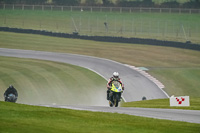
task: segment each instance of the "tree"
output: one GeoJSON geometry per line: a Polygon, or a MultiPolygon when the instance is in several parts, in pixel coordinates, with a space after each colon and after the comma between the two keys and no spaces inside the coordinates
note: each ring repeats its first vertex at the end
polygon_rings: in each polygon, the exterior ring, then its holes
{"type": "Polygon", "coordinates": [[[47,0],[0,0],[0,3],[11,4],[45,4],[47,0]]]}
{"type": "Polygon", "coordinates": [[[53,0],[53,3],[57,5],[65,5],[72,6],[79,5],[80,1],[81,0],[53,0]]]}
{"type": "Polygon", "coordinates": [[[182,7],[187,8],[200,8],[200,0],[190,0],[190,1],[183,4],[182,7]]]}
{"type": "Polygon", "coordinates": [[[48,1],[46,0],[20,0],[24,3],[22,4],[44,4],[48,1]]]}
{"type": "Polygon", "coordinates": [[[86,0],[86,5],[93,6],[97,5],[97,0],[86,0]]]}
{"type": "Polygon", "coordinates": [[[176,2],[178,1],[170,0],[172,1],[162,3],[161,6],[162,7],[172,8],[176,8],[180,6],[180,3],[176,2]]]}
{"type": "Polygon", "coordinates": [[[107,6],[112,5],[114,4],[109,0],[102,0],[103,4],[103,6],[107,6]]]}

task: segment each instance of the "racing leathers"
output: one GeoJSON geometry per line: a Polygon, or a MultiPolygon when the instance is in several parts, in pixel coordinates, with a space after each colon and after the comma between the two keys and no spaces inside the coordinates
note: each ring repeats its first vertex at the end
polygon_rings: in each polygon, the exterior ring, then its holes
{"type": "Polygon", "coordinates": [[[9,89],[8,87],[4,94],[5,101],[7,101],[8,95],[10,94],[14,94],[16,98],[18,97],[18,93],[16,89],[11,85],[10,87],[9,85],[9,89]]]}

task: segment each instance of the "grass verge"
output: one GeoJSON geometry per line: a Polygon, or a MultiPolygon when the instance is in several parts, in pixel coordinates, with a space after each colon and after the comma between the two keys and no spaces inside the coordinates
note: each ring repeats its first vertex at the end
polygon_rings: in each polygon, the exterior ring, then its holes
{"type": "Polygon", "coordinates": [[[169,100],[170,99],[162,99],[146,100],[142,101],[130,102],[122,103],[121,106],[124,107],[135,107],[150,108],[160,108],[175,109],[180,109],[195,110],[200,110],[200,98],[190,98],[190,106],[188,107],[170,107],[169,100]]]}
{"type": "Polygon", "coordinates": [[[19,104],[0,102],[0,131],[3,133],[8,133],[12,132],[19,133],[36,133],[34,132],[41,133],[53,133],[57,132],[61,133],[72,132],[81,132],[79,133],[85,132],[90,133],[88,132],[103,133],[101,132],[108,133],[113,133],[117,132],[124,133],[128,132],[141,133],[141,132],[146,133],[178,133],[182,132],[183,133],[187,133],[191,132],[194,133],[198,133],[200,129],[199,124],[190,123],[173,121],[154,119],[127,115],[114,113],[104,113],[85,111],[76,111],[67,109],[63,109],[42,107],[32,106],[19,104]]]}
{"type": "Polygon", "coordinates": [[[50,104],[54,103],[63,104],[96,105],[104,105],[107,103],[105,94],[106,86],[106,81],[101,77],[95,73],[84,68],[67,64],[55,62],[39,60],[2,57],[0,56],[0,100],[4,100],[3,95],[7,87],[11,84],[15,86],[18,91],[19,97],[17,102],[21,103],[32,104],[50,104]]]}
{"type": "Polygon", "coordinates": [[[161,81],[165,86],[164,90],[171,96],[171,95],[180,96],[188,95],[196,98],[200,96],[200,88],[199,90],[200,82],[199,83],[200,75],[200,68],[198,67],[189,67],[181,68],[177,67],[179,68],[158,68],[152,69],[148,72],[152,75],[161,81]]]}

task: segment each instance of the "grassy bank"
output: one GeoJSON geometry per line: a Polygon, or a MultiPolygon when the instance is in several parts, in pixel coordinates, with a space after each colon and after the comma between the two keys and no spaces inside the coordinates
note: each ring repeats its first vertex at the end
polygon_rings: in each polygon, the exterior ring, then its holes
{"type": "Polygon", "coordinates": [[[200,97],[200,87],[199,89],[200,83],[199,81],[200,77],[200,67],[193,68],[191,67],[187,67],[183,68],[158,68],[150,70],[150,72],[149,73],[153,75],[166,86],[164,89],[168,94],[172,95],[181,96],[188,95],[194,97],[200,97]]]}
{"type": "Polygon", "coordinates": [[[53,31],[56,32],[71,33],[77,30],[81,34],[88,35],[119,36],[130,37],[149,38],[153,38],[163,40],[169,40],[185,42],[188,39],[195,43],[200,43],[199,37],[200,33],[199,24],[200,23],[199,14],[194,14],[162,13],[132,13],[98,12],[93,12],[83,11],[85,12],[75,11],[41,11],[35,10],[37,11],[28,10],[24,11],[20,10],[0,10],[0,26],[14,27],[19,28],[32,29],[53,31]],[[107,28],[105,27],[105,21],[107,24],[107,28]]]}
{"type": "Polygon", "coordinates": [[[21,133],[25,133],[29,132],[30,133],[51,133],[60,132],[58,133],[67,132],[78,132],[82,133],[82,132],[111,133],[119,132],[122,133],[130,132],[141,133],[141,132],[146,133],[179,133],[179,132],[186,133],[192,132],[193,133],[198,133],[200,129],[199,124],[197,124],[182,122],[163,120],[132,116],[114,113],[102,113],[86,111],[77,111],[65,109],[50,108],[42,107],[37,107],[26,105],[1,102],[0,103],[0,131],[3,133],[8,133],[12,132],[21,133]]]}
{"type": "Polygon", "coordinates": [[[199,97],[200,93],[199,87],[200,71],[200,61],[199,59],[200,55],[200,51],[187,50],[175,48],[154,46],[142,45],[132,44],[112,43],[91,41],[74,39],[70,39],[51,37],[36,35],[17,34],[15,33],[0,32],[0,47],[5,48],[10,48],[35,50],[72,53],[87,55],[105,58],[111,59],[122,63],[137,66],[141,66],[146,67],[150,69],[149,73],[150,73],[164,83],[165,87],[165,90],[170,96],[173,95],[177,96],[182,95],[188,95],[194,97],[199,97]]]}
{"type": "Polygon", "coordinates": [[[148,100],[133,102],[122,103],[121,106],[124,107],[135,107],[150,108],[161,108],[176,109],[180,109],[195,110],[200,110],[200,98],[190,98],[190,106],[186,107],[170,107],[169,99],[162,99],[148,100]]]}
{"type": "Polygon", "coordinates": [[[7,87],[11,84],[15,86],[19,93],[19,97],[17,102],[21,103],[32,104],[49,104],[56,103],[60,104],[93,105],[103,105],[107,104],[105,93],[106,85],[106,81],[101,77],[97,75],[93,72],[80,67],[75,66],[67,64],[47,61],[27,59],[14,58],[4,57],[0,57],[0,101],[4,100],[3,95],[7,87]]]}
{"type": "Polygon", "coordinates": [[[5,48],[25,49],[30,50],[50,51],[57,52],[64,52],[78,54],[94,56],[99,57],[106,58],[118,61],[124,63],[137,66],[154,67],[167,67],[171,68],[178,67],[200,67],[200,62],[199,58],[200,56],[200,52],[198,51],[175,48],[156,46],[141,45],[135,44],[118,43],[102,42],[86,40],[74,39],[70,39],[54,37],[26,34],[13,33],[5,32],[0,32],[0,47],[5,48]]]}

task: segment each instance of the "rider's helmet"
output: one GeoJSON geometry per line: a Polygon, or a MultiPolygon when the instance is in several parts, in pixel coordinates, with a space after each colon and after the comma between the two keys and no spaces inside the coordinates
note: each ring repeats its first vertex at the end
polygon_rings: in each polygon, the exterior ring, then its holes
{"type": "Polygon", "coordinates": [[[14,88],[13,85],[10,85],[9,88],[14,88]]]}
{"type": "Polygon", "coordinates": [[[116,79],[120,78],[119,77],[119,73],[118,72],[114,72],[113,74],[113,78],[116,79]]]}

